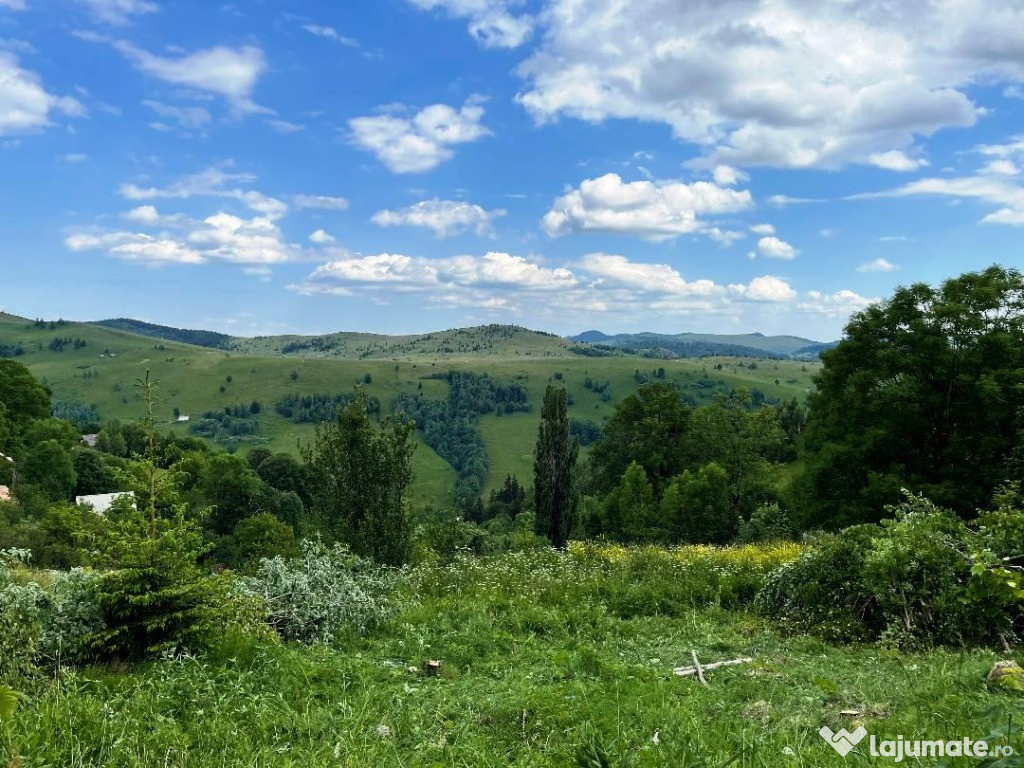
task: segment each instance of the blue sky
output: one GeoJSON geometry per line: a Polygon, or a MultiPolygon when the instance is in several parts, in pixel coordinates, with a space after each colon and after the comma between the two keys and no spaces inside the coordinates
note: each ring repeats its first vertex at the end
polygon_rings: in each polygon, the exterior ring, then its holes
{"type": "Polygon", "coordinates": [[[818,339],[836,338],[849,314],[907,282],[936,280],[996,262],[1020,267],[1024,201],[1024,9],[1016,0],[927,0],[894,4],[880,0],[727,0],[711,3],[636,0],[376,0],[372,3],[282,2],[205,3],[150,0],[0,0],[0,308],[23,315],[83,319],[122,316],[242,334],[360,330],[397,333],[506,321],[566,334],[584,329],[791,333],[818,339]]]}

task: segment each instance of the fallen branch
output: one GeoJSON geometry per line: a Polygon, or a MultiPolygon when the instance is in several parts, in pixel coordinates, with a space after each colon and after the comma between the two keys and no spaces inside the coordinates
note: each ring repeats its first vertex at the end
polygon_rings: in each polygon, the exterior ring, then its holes
{"type": "Polygon", "coordinates": [[[700,664],[695,650],[691,650],[691,655],[697,675],[702,685],[708,685],[703,673],[703,670],[700,664]]]}
{"type": "Polygon", "coordinates": [[[750,663],[754,660],[749,657],[742,657],[730,660],[715,662],[701,665],[697,661],[695,652],[693,652],[694,666],[684,667],[678,667],[673,670],[676,676],[687,677],[697,676],[706,684],[703,677],[703,672],[712,670],[723,667],[750,663]]]}

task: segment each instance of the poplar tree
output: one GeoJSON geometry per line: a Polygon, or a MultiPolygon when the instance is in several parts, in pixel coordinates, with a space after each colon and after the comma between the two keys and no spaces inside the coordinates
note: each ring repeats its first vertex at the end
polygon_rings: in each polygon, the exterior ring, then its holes
{"type": "Polygon", "coordinates": [[[578,452],[578,444],[569,432],[566,390],[549,386],[545,393],[534,464],[534,485],[537,533],[548,538],[555,548],[564,548],[576,519],[578,498],[574,484],[574,475],[578,452]]]}

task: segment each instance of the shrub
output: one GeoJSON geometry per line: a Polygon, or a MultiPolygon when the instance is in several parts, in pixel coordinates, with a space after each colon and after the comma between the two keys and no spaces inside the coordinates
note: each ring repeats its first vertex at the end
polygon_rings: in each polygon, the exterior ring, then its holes
{"type": "Polygon", "coordinates": [[[937,644],[966,645],[993,643],[1010,632],[1020,617],[1024,591],[1018,586],[1019,570],[1005,562],[1024,548],[1024,514],[1005,510],[981,516],[976,532],[949,511],[939,509],[922,497],[906,494],[906,501],[890,509],[894,517],[879,524],[855,526],[823,540],[796,561],[771,575],[755,600],[758,610],[793,626],[838,641],[881,640],[888,644],[909,647],[937,644]]]}
{"type": "Polygon", "coordinates": [[[43,628],[46,598],[45,593],[39,585],[33,582],[22,583],[15,571],[19,564],[26,564],[31,554],[26,550],[9,549],[0,552],[0,679],[8,682],[31,674],[35,669],[36,654],[43,628]]]}
{"type": "Polygon", "coordinates": [[[741,520],[738,528],[737,539],[743,543],[752,543],[764,541],[775,541],[792,540],[795,534],[795,530],[786,511],[776,502],[763,504],[756,509],[747,520],[741,520]]]}
{"type": "Polygon", "coordinates": [[[96,596],[96,589],[99,582],[99,574],[79,568],[66,572],[56,572],[49,591],[44,625],[39,644],[39,650],[42,657],[53,662],[59,662],[64,659],[77,659],[85,653],[87,639],[106,628],[96,596]]]}
{"type": "Polygon", "coordinates": [[[396,580],[395,571],[384,569],[354,555],[343,545],[337,544],[327,549],[320,541],[302,541],[302,555],[289,561],[279,556],[261,562],[254,576],[240,578],[236,589],[241,595],[260,597],[264,603],[266,621],[285,640],[311,644],[331,644],[351,632],[364,634],[395,614],[395,605],[389,597],[396,580]]]}

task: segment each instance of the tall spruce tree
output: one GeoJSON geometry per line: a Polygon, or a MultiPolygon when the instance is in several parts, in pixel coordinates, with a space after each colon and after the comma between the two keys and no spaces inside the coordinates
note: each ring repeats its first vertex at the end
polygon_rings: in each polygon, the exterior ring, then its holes
{"type": "Polygon", "coordinates": [[[548,386],[545,394],[534,465],[534,485],[536,516],[536,531],[539,535],[546,536],[555,548],[564,548],[576,518],[578,503],[578,497],[574,483],[575,468],[578,454],[578,444],[570,434],[567,412],[567,398],[565,389],[548,386]]]}

